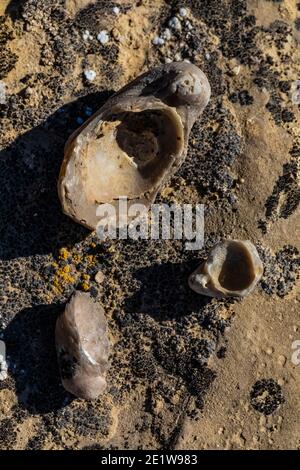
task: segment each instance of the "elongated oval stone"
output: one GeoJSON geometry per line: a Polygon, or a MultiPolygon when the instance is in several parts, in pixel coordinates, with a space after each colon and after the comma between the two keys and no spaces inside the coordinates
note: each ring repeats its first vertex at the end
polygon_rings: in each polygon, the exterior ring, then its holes
{"type": "Polygon", "coordinates": [[[57,318],[55,335],[57,355],[62,382],[65,389],[77,397],[88,399],[95,399],[105,390],[106,386],[105,374],[109,366],[109,357],[110,343],[107,334],[107,323],[103,308],[98,302],[94,302],[88,293],[77,291],[72,297],[68,303],[63,313],[57,318]]]}

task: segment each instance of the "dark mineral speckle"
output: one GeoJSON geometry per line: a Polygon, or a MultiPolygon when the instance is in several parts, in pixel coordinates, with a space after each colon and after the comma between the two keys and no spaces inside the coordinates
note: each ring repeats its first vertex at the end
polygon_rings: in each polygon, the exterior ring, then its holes
{"type": "Polygon", "coordinates": [[[260,412],[267,416],[271,414],[278,409],[280,405],[284,403],[285,401],[281,388],[273,379],[263,379],[258,381],[254,384],[250,394],[250,400],[251,404],[255,410],[260,412]]]}

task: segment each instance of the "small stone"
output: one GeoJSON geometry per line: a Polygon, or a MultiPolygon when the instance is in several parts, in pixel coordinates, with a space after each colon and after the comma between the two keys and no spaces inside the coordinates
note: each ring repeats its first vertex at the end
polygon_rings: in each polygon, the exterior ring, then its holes
{"type": "Polygon", "coordinates": [[[83,34],[83,36],[82,36],[85,41],[90,40],[94,39],[93,38],[93,37],[88,30],[85,30],[83,34]]]}
{"type": "Polygon", "coordinates": [[[293,104],[297,104],[296,105],[300,104],[300,80],[296,80],[292,83],[291,87],[292,95],[292,100],[293,104]]]}
{"type": "Polygon", "coordinates": [[[112,10],[115,15],[119,15],[120,11],[120,8],[116,6],[112,8],[112,10]]]}
{"type": "Polygon", "coordinates": [[[89,294],[77,291],[72,297],[66,306],[65,310],[58,318],[56,323],[55,338],[59,367],[63,385],[66,390],[78,397],[88,399],[96,399],[106,388],[106,382],[105,375],[109,365],[108,361],[110,345],[107,334],[107,323],[103,308],[98,302],[94,302],[89,294]]]}
{"type": "Polygon", "coordinates": [[[25,95],[28,97],[32,95],[34,91],[32,87],[28,86],[25,90],[25,95]]]}
{"type": "Polygon", "coordinates": [[[111,32],[111,33],[113,37],[116,41],[120,41],[122,36],[121,35],[120,31],[116,28],[113,28],[111,32]]]}
{"type": "Polygon", "coordinates": [[[241,68],[241,67],[242,66],[239,65],[235,66],[232,70],[233,74],[237,76],[238,75],[239,75],[241,68]]]}
{"type": "Polygon", "coordinates": [[[190,21],[186,21],[185,25],[186,25],[187,28],[190,32],[193,28],[193,26],[190,21]]]}
{"type": "Polygon", "coordinates": [[[90,69],[91,70],[86,70],[84,71],[84,75],[87,80],[92,82],[93,81],[94,81],[96,77],[96,73],[95,71],[90,69]]]}
{"type": "Polygon", "coordinates": [[[300,90],[295,91],[292,95],[292,100],[293,104],[297,104],[296,105],[300,104],[300,90]]]}
{"type": "Polygon", "coordinates": [[[108,43],[109,41],[109,35],[107,31],[106,30],[102,30],[97,36],[97,40],[102,44],[104,45],[108,43]]]}
{"type": "Polygon", "coordinates": [[[160,37],[156,36],[153,40],[152,42],[154,46],[155,45],[160,46],[164,44],[164,39],[163,39],[160,37]]]}
{"type": "Polygon", "coordinates": [[[175,15],[174,17],[173,17],[169,20],[168,24],[171,29],[177,30],[181,30],[181,24],[179,20],[175,15]]]}
{"type": "Polygon", "coordinates": [[[188,12],[187,13],[187,9],[183,7],[182,6],[179,10],[179,15],[182,17],[186,17],[188,12]]]}
{"type": "Polygon", "coordinates": [[[284,355],[280,355],[279,357],[278,355],[278,364],[283,367],[284,367],[284,366],[286,363],[287,359],[284,355]]]}
{"type": "Polygon", "coordinates": [[[99,284],[100,284],[104,281],[105,277],[102,271],[98,271],[95,276],[95,281],[99,284]]]}
{"type": "Polygon", "coordinates": [[[161,38],[167,41],[170,40],[172,35],[171,36],[171,32],[169,28],[167,28],[162,32],[161,37],[161,38]]]}
{"type": "Polygon", "coordinates": [[[266,350],[266,354],[268,355],[272,355],[274,351],[274,348],[272,347],[268,347],[266,350]]]}
{"type": "Polygon", "coordinates": [[[2,371],[1,373],[0,371],[0,380],[6,380],[8,376],[7,372],[6,371],[2,371]]]}

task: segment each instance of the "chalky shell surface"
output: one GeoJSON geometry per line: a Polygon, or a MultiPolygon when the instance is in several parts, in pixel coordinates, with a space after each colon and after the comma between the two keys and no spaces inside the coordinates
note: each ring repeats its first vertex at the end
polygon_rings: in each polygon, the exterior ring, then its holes
{"type": "Polygon", "coordinates": [[[58,192],[64,212],[77,222],[91,229],[96,229],[99,218],[98,207],[105,204],[110,204],[116,207],[119,198],[127,198],[130,206],[137,202],[149,206],[154,200],[157,193],[185,159],[189,134],[192,126],[207,104],[210,96],[210,86],[205,75],[198,67],[186,62],[174,62],[154,69],[144,74],[126,86],[108,100],[103,107],[69,138],[65,148],[65,154],[59,177],[58,192]]]}

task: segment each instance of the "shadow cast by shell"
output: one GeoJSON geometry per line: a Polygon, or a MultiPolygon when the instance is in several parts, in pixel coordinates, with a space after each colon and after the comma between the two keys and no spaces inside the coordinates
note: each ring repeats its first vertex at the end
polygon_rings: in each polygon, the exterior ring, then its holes
{"type": "Polygon", "coordinates": [[[12,144],[0,151],[0,211],[1,215],[0,226],[0,259],[6,260],[38,254],[46,254],[58,250],[61,246],[78,242],[85,238],[89,232],[79,225],[74,223],[62,213],[57,194],[57,181],[60,167],[63,157],[65,143],[68,137],[78,126],[78,117],[83,115],[86,107],[96,110],[103,104],[112,92],[107,91],[93,93],[87,96],[82,97],[60,108],[43,123],[17,138],[12,144]]]}
{"type": "Polygon", "coordinates": [[[61,385],[57,363],[54,340],[54,334],[56,318],[63,309],[63,305],[59,304],[51,305],[39,305],[32,308],[25,309],[18,313],[6,329],[4,333],[4,339],[7,349],[7,355],[9,363],[9,372],[15,382],[16,392],[20,406],[26,409],[33,414],[42,414],[57,410],[65,406],[72,401],[72,397],[61,385]]]}

